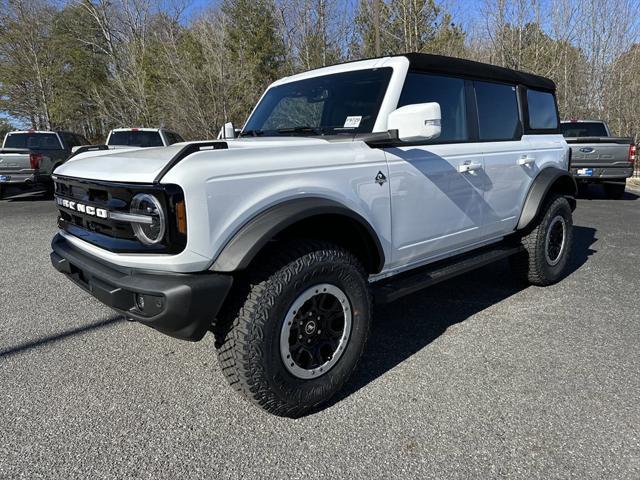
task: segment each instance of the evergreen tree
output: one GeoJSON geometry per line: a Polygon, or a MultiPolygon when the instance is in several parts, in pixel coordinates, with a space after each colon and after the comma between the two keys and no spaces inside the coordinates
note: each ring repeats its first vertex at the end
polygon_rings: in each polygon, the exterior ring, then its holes
{"type": "Polygon", "coordinates": [[[56,54],[55,68],[56,72],[53,101],[51,106],[52,124],[56,127],[83,133],[88,139],[99,139],[105,134],[99,111],[93,96],[95,91],[106,86],[108,71],[105,57],[95,45],[102,41],[99,31],[86,10],[76,5],[70,4],[55,15],[49,46],[56,54]]]}
{"type": "Polygon", "coordinates": [[[376,57],[376,37],[379,37],[381,55],[415,52],[426,53],[435,53],[460,56],[464,56],[464,32],[452,22],[451,15],[433,0],[360,0],[355,23],[355,37],[352,43],[352,57],[376,57]]]}
{"type": "Polygon", "coordinates": [[[285,54],[283,41],[280,35],[278,21],[275,15],[276,8],[273,0],[224,0],[221,9],[224,16],[225,42],[224,49],[229,66],[236,74],[236,81],[231,87],[233,97],[243,100],[240,104],[233,105],[229,117],[239,123],[245,119],[254,102],[268,85],[280,76],[284,65],[285,54]]]}

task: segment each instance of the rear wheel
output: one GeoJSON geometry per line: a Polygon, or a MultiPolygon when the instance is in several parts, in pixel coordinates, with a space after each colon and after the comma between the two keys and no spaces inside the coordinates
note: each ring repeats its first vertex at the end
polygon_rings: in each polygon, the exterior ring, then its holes
{"type": "Polygon", "coordinates": [[[535,285],[544,286],[557,282],[563,275],[567,265],[571,250],[573,235],[573,228],[571,208],[567,199],[559,195],[552,195],[546,201],[540,213],[526,234],[522,236],[521,241],[524,251],[511,257],[510,262],[515,274],[524,281],[535,285]]]}
{"type": "Polygon", "coordinates": [[[622,183],[605,183],[604,186],[605,193],[608,198],[615,199],[620,199],[624,196],[626,184],[622,183]]]}
{"type": "Polygon", "coordinates": [[[370,298],[365,273],[359,261],[349,252],[332,244],[302,241],[280,245],[262,258],[249,275],[244,288],[236,290],[236,298],[226,306],[215,329],[219,362],[229,383],[251,401],[273,414],[294,417],[302,415],[330,398],[341,388],[355,368],[365,346],[370,324],[370,298]]]}

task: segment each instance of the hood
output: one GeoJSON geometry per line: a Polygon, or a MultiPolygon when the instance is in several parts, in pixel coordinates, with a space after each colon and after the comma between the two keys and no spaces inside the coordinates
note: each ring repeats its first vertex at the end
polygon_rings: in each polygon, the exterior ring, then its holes
{"type": "MultiPolygon", "coordinates": [[[[196,144],[201,142],[187,142],[174,144],[168,147],[123,149],[104,151],[92,151],[81,154],[73,158],[55,170],[56,175],[95,180],[137,183],[151,183],[161,173],[163,169],[185,145],[192,143],[196,144]]],[[[252,150],[278,148],[293,148],[304,146],[328,144],[328,141],[320,138],[296,137],[269,137],[265,138],[247,138],[226,140],[229,150],[242,149],[248,149],[252,150]]],[[[228,150],[216,150],[213,154],[219,155],[228,150]]]]}

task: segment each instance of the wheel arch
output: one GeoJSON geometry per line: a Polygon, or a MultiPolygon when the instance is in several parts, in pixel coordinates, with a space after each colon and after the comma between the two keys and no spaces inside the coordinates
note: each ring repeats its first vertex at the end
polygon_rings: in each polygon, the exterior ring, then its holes
{"type": "Polygon", "coordinates": [[[361,260],[368,273],[377,273],[381,271],[385,262],[384,250],[375,230],[368,221],[355,211],[335,201],[324,198],[307,197],[285,201],[259,213],[241,227],[226,244],[211,266],[210,271],[231,272],[245,269],[270,241],[286,238],[307,238],[330,241],[349,249],[361,260]]]}
{"type": "Polygon", "coordinates": [[[525,200],[524,206],[517,225],[516,230],[522,230],[528,227],[538,215],[548,195],[552,193],[556,193],[564,195],[568,197],[572,210],[575,209],[576,204],[575,199],[577,192],[577,185],[574,178],[568,171],[553,167],[546,167],[535,177],[525,200]]]}

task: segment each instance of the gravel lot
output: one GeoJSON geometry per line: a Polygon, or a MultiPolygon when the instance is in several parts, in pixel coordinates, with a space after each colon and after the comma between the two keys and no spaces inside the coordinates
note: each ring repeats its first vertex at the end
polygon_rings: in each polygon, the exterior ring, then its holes
{"type": "Polygon", "coordinates": [[[608,201],[595,192],[581,201],[575,214],[576,243],[569,277],[547,289],[516,287],[505,263],[496,264],[376,310],[376,318],[368,351],[345,392],[325,409],[299,420],[275,418],[249,405],[228,387],[218,368],[211,335],[194,344],[171,339],[138,324],[126,322],[54,271],[49,262],[49,242],[55,230],[55,210],[51,201],[0,201],[0,478],[447,478],[640,478],[640,309],[640,197],[628,192],[625,201],[608,201]]]}

